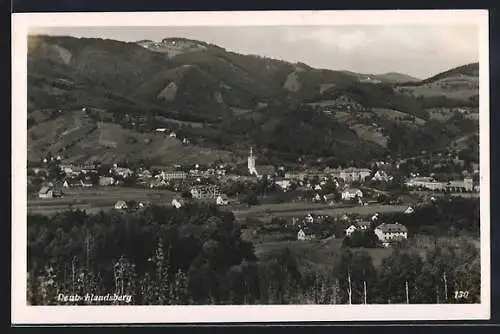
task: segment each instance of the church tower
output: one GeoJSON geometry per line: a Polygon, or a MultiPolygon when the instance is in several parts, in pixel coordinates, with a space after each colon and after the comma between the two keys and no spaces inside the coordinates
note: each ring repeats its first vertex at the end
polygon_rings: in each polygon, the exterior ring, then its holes
{"type": "Polygon", "coordinates": [[[252,175],[258,176],[258,174],[256,170],[255,160],[255,156],[253,154],[253,150],[251,146],[250,148],[250,152],[248,158],[248,170],[251,176],[252,175]]]}

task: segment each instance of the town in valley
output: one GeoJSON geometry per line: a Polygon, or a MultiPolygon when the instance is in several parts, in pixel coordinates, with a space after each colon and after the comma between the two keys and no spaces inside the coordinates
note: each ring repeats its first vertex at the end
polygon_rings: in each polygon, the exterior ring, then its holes
{"type": "Polygon", "coordinates": [[[28,151],[27,174],[28,249],[28,301],[35,305],[76,304],[56,297],[60,295],[132,295],[132,304],[307,304],[478,303],[480,298],[479,223],[480,182],[479,151],[478,62],[452,68],[422,80],[398,73],[379,75],[316,69],[304,64],[230,52],[216,45],[184,38],[166,38],[157,43],[146,39],[136,42],[85,38],[36,35],[28,37],[28,151]]]}

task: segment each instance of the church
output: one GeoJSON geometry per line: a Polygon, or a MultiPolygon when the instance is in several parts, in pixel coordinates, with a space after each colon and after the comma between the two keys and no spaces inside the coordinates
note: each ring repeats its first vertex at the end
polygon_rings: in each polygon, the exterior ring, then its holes
{"type": "Polygon", "coordinates": [[[270,165],[259,165],[258,168],[260,172],[260,174],[257,170],[256,160],[257,158],[253,153],[253,149],[251,146],[248,158],[248,171],[250,175],[258,177],[263,177],[261,176],[265,175],[269,177],[273,177],[275,175],[276,171],[274,166],[270,165]]]}
{"type": "Polygon", "coordinates": [[[248,158],[248,170],[250,174],[250,175],[254,175],[258,177],[259,177],[259,175],[256,169],[256,158],[253,154],[253,150],[251,146],[250,151],[248,158]]]}

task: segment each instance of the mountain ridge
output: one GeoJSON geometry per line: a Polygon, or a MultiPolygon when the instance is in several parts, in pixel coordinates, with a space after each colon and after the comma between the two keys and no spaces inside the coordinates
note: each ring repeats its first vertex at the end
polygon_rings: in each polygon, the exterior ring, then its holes
{"type": "MultiPolygon", "coordinates": [[[[468,108],[476,112],[478,92],[477,73],[466,65],[435,75],[433,81],[425,80],[402,83],[398,80],[409,77],[392,72],[385,73],[385,83],[380,77],[351,72],[316,69],[306,64],[290,62],[252,55],[242,55],[208,43],[181,38],[165,38],[156,46],[154,41],[123,42],[103,39],[76,38],[64,36],[30,36],[29,40],[28,65],[28,112],[35,123],[30,131],[36,131],[38,123],[52,122],[67,113],[86,107],[106,110],[105,114],[98,112],[92,116],[101,122],[105,119],[133,131],[154,131],[155,127],[167,126],[179,131],[197,147],[212,147],[230,151],[232,146],[244,147],[256,142],[263,147],[268,145],[273,155],[283,155],[293,159],[313,151],[315,156],[336,156],[341,160],[347,160],[350,154],[368,159],[370,155],[376,156],[399,153],[394,136],[408,130],[408,151],[419,151],[433,146],[424,138],[431,138],[445,146],[457,136],[467,136],[472,121],[456,115],[452,123],[436,126],[432,117],[435,108],[446,108],[454,116],[456,108],[468,108]],[[277,129],[289,143],[282,142],[268,129],[277,129]],[[285,128],[293,128],[298,135],[287,136],[285,128]],[[421,145],[412,140],[412,135],[425,144],[421,145]],[[372,76],[373,80],[363,80],[363,76],[372,76]],[[160,48],[162,52],[152,51],[151,47],[160,48]],[[41,110],[47,110],[48,114],[43,117],[41,110]],[[472,75],[460,76],[461,71],[472,75]],[[373,153],[364,154],[363,149],[373,153]],[[300,141],[298,137],[310,139],[300,141]]],[[[52,145],[58,138],[51,138],[43,150],[60,149],[68,144],[52,145]]],[[[84,147],[95,140],[84,136],[82,140],[84,147]]],[[[123,158],[128,155],[123,147],[117,157],[123,158]]],[[[40,151],[41,145],[33,145],[40,151]]],[[[160,155],[161,150],[152,150],[160,155]]]]}

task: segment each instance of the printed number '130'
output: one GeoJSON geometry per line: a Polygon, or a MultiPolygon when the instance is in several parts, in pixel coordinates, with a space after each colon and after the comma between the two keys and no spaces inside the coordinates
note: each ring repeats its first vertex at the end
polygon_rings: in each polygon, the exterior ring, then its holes
{"type": "Polygon", "coordinates": [[[468,298],[469,292],[467,291],[455,291],[455,299],[464,299],[468,298]]]}

